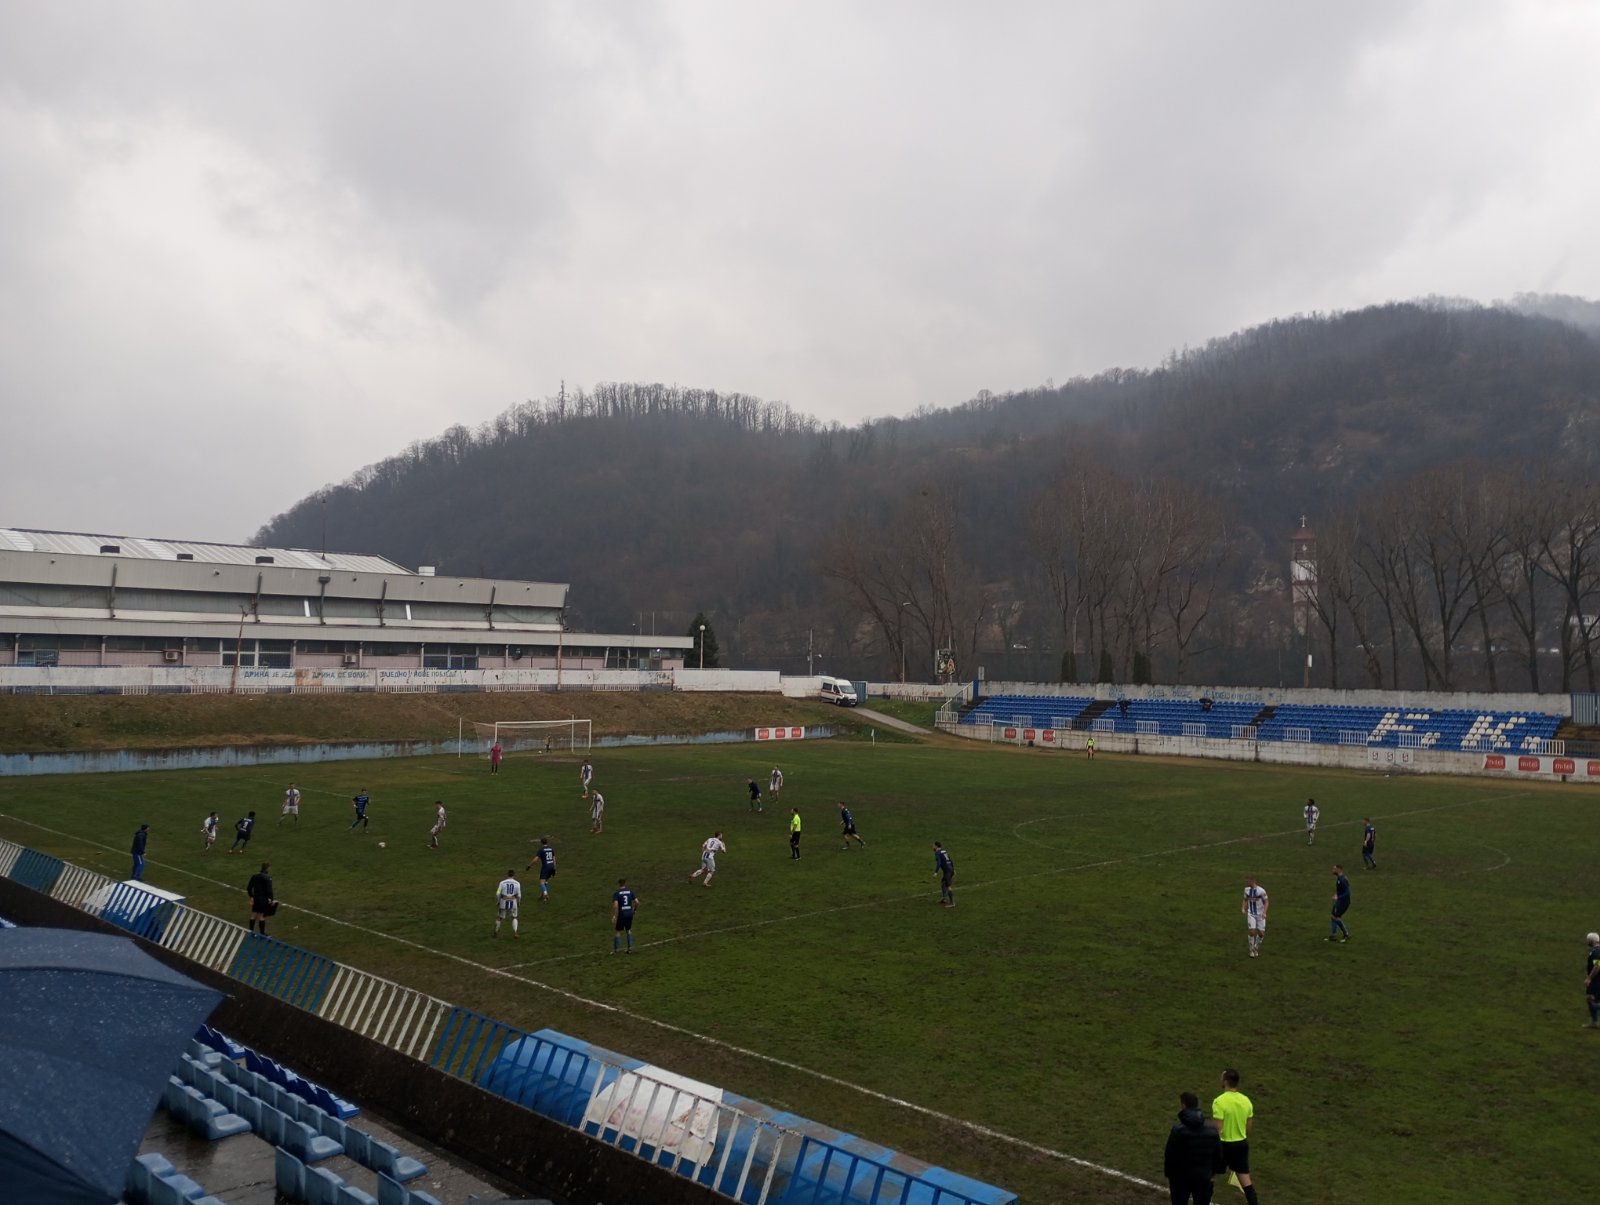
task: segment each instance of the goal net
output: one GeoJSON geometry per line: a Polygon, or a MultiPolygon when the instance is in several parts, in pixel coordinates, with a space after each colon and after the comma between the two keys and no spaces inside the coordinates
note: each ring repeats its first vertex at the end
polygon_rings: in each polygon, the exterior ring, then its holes
{"type": "Polygon", "coordinates": [[[517,721],[484,723],[474,722],[473,727],[478,741],[480,757],[487,759],[497,742],[505,755],[521,752],[588,752],[591,747],[592,720],[573,718],[561,720],[517,721]]]}

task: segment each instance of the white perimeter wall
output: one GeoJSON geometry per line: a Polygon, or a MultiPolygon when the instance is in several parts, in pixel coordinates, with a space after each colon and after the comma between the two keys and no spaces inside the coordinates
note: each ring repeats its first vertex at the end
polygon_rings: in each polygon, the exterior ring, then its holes
{"type": "Polygon", "coordinates": [[[486,669],[474,670],[301,667],[281,669],[240,668],[213,666],[136,666],[100,667],[59,666],[55,667],[0,667],[0,689],[15,687],[69,691],[120,690],[136,694],[154,689],[206,692],[253,692],[276,691],[314,692],[363,690],[432,691],[459,688],[494,691],[589,690],[637,691],[645,689],[790,693],[778,671],[682,670],[645,671],[610,669],[486,669]]]}
{"type": "Polygon", "coordinates": [[[1105,699],[1212,699],[1217,702],[1259,702],[1265,704],[1286,704],[1381,707],[1391,709],[1442,709],[1498,711],[1529,711],[1570,717],[1573,708],[1570,693],[1517,693],[1397,691],[1167,685],[1137,686],[1100,683],[1034,683],[987,681],[976,683],[981,695],[1019,694],[1048,695],[1105,699]]]}
{"type": "Polygon", "coordinates": [[[1600,757],[1468,753],[1448,751],[1269,741],[1207,739],[1044,729],[1025,729],[1012,726],[959,725],[942,729],[958,736],[993,743],[1028,745],[1027,733],[1033,733],[1033,747],[1082,754],[1088,738],[1094,736],[1097,752],[1176,756],[1249,761],[1271,764],[1380,769],[1384,771],[1600,783],[1600,757]]]}

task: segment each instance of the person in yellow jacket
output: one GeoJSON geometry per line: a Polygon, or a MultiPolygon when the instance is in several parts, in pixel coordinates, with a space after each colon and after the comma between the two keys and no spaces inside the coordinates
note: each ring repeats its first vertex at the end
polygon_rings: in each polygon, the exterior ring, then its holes
{"type": "Polygon", "coordinates": [[[801,857],[800,848],[802,825],[802,821],[797,809],[792,808],[789,826],[790,833],[789,840],[792,860],[797,860],[801,857]]]}

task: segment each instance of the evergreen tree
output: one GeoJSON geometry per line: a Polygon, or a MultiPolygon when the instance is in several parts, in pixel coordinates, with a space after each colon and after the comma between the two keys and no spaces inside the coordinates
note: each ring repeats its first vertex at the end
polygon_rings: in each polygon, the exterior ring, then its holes
{"type": "Polygon", "coordinates": [[[698,612],[690,624],[687,635],[696,642],[685,662],[687,668],[719,668],[719,649],[714,629],[703,612],[698,612]],[[700,657],[703,651],[703,663],[700,657]]]}
{"type": "Polygon", "coordinates": [[[1115,681],[1115,677],[1112,658],[1109,649],[1102,649],[1100,656],[1097,681],[1101,683],[1110,683],[1115,681]]]}

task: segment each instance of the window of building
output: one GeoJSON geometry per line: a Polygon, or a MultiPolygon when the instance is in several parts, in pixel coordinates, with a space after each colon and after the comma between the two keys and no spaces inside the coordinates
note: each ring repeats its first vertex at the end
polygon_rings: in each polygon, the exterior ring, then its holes
{"type": "Polygon", "coordinates": [[[100,638],[96,636],[41,634],[23,634],[18,637],[18,650],[98,650],[100,646],[100,638]]]}
{"type": "Polygon", "coordinates": [[[415,643],[388,642],[368,642],[366,652],[367,657],[403,657],[416,658],[420,653],[422,645],[415,643]]]}
{"type": "Polygon", "coordinates": [[[51,608],[86,608],[105,609],[108,601],[107,588],[12,582],[0,583],[0,605],[51,608]]]}
{"type": "Polygon", "coordinates": [[[252,599],[246,595],[212,594],[196,591],[125,588],[116,592],[116,605],[119,612],[126,610],[151,611],[187,614],[228,615],[236,619],[242,611],[249,611],[252,599]]]}
{"type": "Polygon", "coordinates": [[[479,669],[479,645],[437,645],[429,644],[424,647],[423,660],[423,668],[456,669],[479,669]]]}
{"type": "Polygon", "coordinates": [[[289,668],[292,662],[291,641],[245,639],[241,641],[224,642],[221,663],[225,666],[238,666],[244,668],[289,668]]]}
{"type": "Polygon", "coordinates": [[[493,610],[493,617],[496,623],[539,625],[557,625],[560,615],[559,609],[522,606],[497,605],[493,610]]]}
{"type": "Polygon", "coordinates": [[[443,621],[455,623],[464,627],[482,627],[485,623],[485,612],[483,606],[463,603],[412,602],[407,604],[408,618],[417,621],[443,621]]]}
{"type": "Polygon", "coordinates": [[[321,655],[357,655],[360,650],[360,642],[332,641],[296,641],[296,648],[299,653],[321,655]]]}
{"type": "Polygon", "coordinates": [[[185,643],[181,637],[165,636],[107,636],[104,642],[105,649],[109,652],[163,652],[169,649],[182,649],[185,643]]]}

